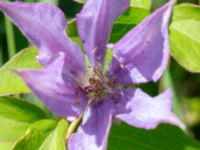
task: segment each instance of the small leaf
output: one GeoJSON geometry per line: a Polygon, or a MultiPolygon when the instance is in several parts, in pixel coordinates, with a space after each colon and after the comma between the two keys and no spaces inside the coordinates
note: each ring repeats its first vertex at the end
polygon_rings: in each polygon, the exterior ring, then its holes
{"type": "Polygon", "coordinates": [[[120,39],[131,29],[141,22],[144,18],[148,16],[150,12],[151,1],[149,0],[142,1],[140,0],[132,0],[130,8],[126,11],[116,20],[114,25],[112,31],[110,38],[110,42],[113,43],[117,42],[120,39]]]}
{"type": "Polygon", "coordinates": [[[65,142],[64,138],[65,132],[68,126],[68,123],[63,119],[58,122],[54,120],[42,120],[35,123],[30,126],[23,137],[18,141],[14,144],[13,150],[65,150],[65,142]]]}
{"type": "Polygon", "coordinates": [[[109,137],[108,150],[199,150],[200,148],[200,143],[188,137],[177,127],[171,125],[163,124],[159,125],[156,129],[152,130],[138,129],[123,123],[119,126],[115,125],[112,126],[111,133],[109,137]]]}
{"type": "Polygon", "coordinates": [[[51,3],[57,5],[58,4],[58,0],[38,0],[38,2],[49,3],[51,3]]]}
{"type": "Polygon", "coordinates": [[[200,21],[200,7],[195,5],[183,4],[184,5],[179,5],[174,8],[173,13],[172,21],[170,27],[170,39],[171,53],[172,55],[178,63],[186,69],[191,72],[200,72],[200,21]]]}
{"type": "Polygon", "coordinates": [[[79,45],[81,47],[82,47],[82,43],[79,37],[77,27],[76,21],[77,20],[73,19],[72,20],[68,22],[68,24],[67,31],[66,31],[68,36],[73,40],[71,41],[73,41],[79,45]]]}
{"type": "Polygon", "coordinates": [[[11,70],[13,69],[32,68],[41,68],[41,65],[37,62],[36,57],[38,54],[38,52],[36,48],[34,47],[30,47],[21,51],[17,54],[3,66],[0,70],[0,95],[18,94],[21,93],[29,93],[30,91],[28,87],[27,87],[22,79],[11,70]]]}
{"type": "Polygon", "coordinates": [[[148,10],[150,10],[151,6],[151,2],[152,4],[151,0],[130,0],[130,6],[134,7],[141,8],[148,10]]]}
{"type": "Polygon", "coordinates": [[[14,142],[25,132],[29,125],[39,120],[48,118],[48,117],[44,111],[39,108],[23,100],[18,99],[11,97],[0,97],[0,148],[3,147],[10,147],[13,142],[14,142]]]}
{"type": "Polygon", "coordinates": [[[87,0],[74,0],[74,1],[82,4],[86,3],[87,0]]]}
{"type": "Polygon", "coordinates": [[[0,149],[3,150],[10,150],[12,146],[12,142],[8,142],[6,143],[5,141],[4,143],[0,143],[0,149]]]}

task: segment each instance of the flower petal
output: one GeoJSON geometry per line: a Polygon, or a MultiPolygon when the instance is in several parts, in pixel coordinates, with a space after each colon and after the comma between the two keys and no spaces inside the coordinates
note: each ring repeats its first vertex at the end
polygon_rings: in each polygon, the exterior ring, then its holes
{"type": "Polygon", "coordinates": [[[87,101],[84,96],[79,90],[77,86],[78,81],[69,73],[68,74],[68,70],[65,66],[65,57],[64,53],[59,53],[51,64],[44,69],[42,70],[18,70],[16,71],[25,81],[27,85],[28,85],[35,95],[39,97],[42,102],[53,111],[59,115],[61,116],[68,117],[78,117],[82,112],[85,108],[87,104],[87,101]]]}
{"type": "Polygon", "coordinates": [[[89,58],[92,65],[96,64],[94,63],[98,63],[101,65],[103,64],[106,48],[106,46],[110,32],[111,32],[112,26],[116,18],[124,12],[128,7],[130,2],[129,1],[131,0],[87,0],[86,4],[84,6],[83,10],[77,15],[76,20],[77,18],[78,29],[79,35],[83,43],[84,47],[85,50],[89,58]]]}
{"type": "Polygon", "coordinates": [[[117,43],[112,47],[113,51],[115,57],[111,63],[110,70],[111,73],[121,80],[120,82],[125,84],[136,83],[142,83],[150,81],[157,81],[161,76],[163,72],[166,67],[169,56],[170,48],[169,50],[168,28],[168,24],[170,17],[171,12],[174,1],[170,2],[154,12],[135,28],[133,29],[127,34],[117,43]],[[121,79],[122,75],[127,77],[122,78],[121,79]]]}
{"type": "Polygon", "coordinates": [[[44,3],[34,3],[34,4],[19,2],[14,2],[10,3],[4,2],[0,2],[0,10],[7,14],[17,26],[30,41],[37,46],[40,51],[40,54],[38,58],[40,63],[46,66],[50,61],[54,54],[60,51],[66,53],[66,59],[70,64],[68,69],[79,68],[74,71],[80,72],[85,70],[84,58],[78,45],[72,42],[70,38],[66,36],[65,31],[67,23],[64,15],[60,9],[50,4],[44,3]]]}
{"type": "Polygon", "coordinates": [[[172,94],[170,90],[168,90],[156,97],[151,97],[143,92],[139,89],[130,89],[125,91],[125,94],[121,105],[118,105],[118,110],[120,110],[119,114],[115,116],[117,118],[124,121],[125,122],[136,127],[150,129],[152,129],[156,127],[161,123],[169,123],[180,126],[182,128],[184,128],[184,126],[180,120],[172,113],[172,102],[171,97],[172,99],[172,94]]]}
{"type": "Polygon", "coordinates": [[[112,107],[112,103],[109,103],[109,101],[107,99],[100,104],[98,103],[97,105],[93,106],[90,108],[88,110],[84,115],[83,119],[82,124],[78,129],[78,132],[71,135],[70,140],[69,138],[68,146],[69,150],[106,150],[108,134],[112,123],[112,118],[114,111],[114,109],[112,107]]]}

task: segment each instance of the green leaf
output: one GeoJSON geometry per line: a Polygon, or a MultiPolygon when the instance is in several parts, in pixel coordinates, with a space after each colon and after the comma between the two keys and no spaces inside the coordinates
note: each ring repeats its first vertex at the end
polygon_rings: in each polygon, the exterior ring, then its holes
{"type": "Polygon", "coordinates": [[[151,2],[152,4],[151,0],[131,0],[130,2],[130,6],[140,8],[147,9],[145,10],[150,10],[151,8],[151,2]]]}
{"type": "MultiPolygon", "coordinates": [[[[138,7],[148,9],[151,7],[151,0],[130,0],[130,6],[138,7]]],[[[75,1],[79,3],[85,4],[84,3],[88,0],[73,0],[75,1]]]]}
{"type": "Polygon", "coordinates": [[[37,107],[23,100],[18,99],[11,97],[0,97],[0,144],[0,149],[2,149],[1,147],[5,148],[6,149],[5,147],[10,147],[13,142],[14,142],[25,132],[29,125],[39,120],[48,118],[47,114],[44,111],[37,107]]]}
{"type": "Polygon", "coordinates": [[[58,4],[58,0],[39,0],[39,2],[47,3],[51,3],[57,5],[58,4]]]}
{"type": "Polygon", "coordinates": [[[28,87],[27,87],[22,79],[11,70],[13,69],[32,68],[41,68],[41,65],[37,62],[36,57],[38,54],[38,52],[36,48],[34,47],[30,47],[21,51],[17,54],[3,66],[0,70],[0,95],[5,95],[23,93],[29,93],[30,91],[28,87]]]}
{"type": "Polygon", "coordinates": [[[116,20],[114,25],[112,31],[110,38],[110,42],[113,43],[117,42],[120,39],[131,29],[141,22],[144,18],[148,16],[150,12],[150,7],[151,1],[149,0],[142,1],[140,0],[132,0],[130,8],[126,11],[116,20]]]}
{"type": "Polygon", "coordinates": [[[178,3],[188,3],[199,4],[199,1],[197,0],[177,0],[178,3]]]}
{"type": "Polygon", "coordinates": [[[67,121],[63,119],[58,122],[54,120],[42,120],[35,123],[30,126],[23,137],[18,141],[14,144],[14,146],[13,150],[65,150],[65,139],[64,141],[65,132],[68,126],[68,123],[66,122],[67,121]]]}
{"type": "Polygon", "coordinates": [[[179,5],[174,8],[173,13],[172,22],[170,26],[170,43],[172,56],[174,57],[177,62],[187,70],[191,72],[200,72],[200,21],[200,7],[194,5],[184,4],[183,5],[179,5]]]}
{"type": "Polygon", "coordinates": [[[148,130],[135,128],[127,125],[123,123],[119,126],[115,125],[112,126],[111,132],[109,137],[108,150],[199,150],[200,148],[200,143],[188,137],[177,127],[171,125],[163,124],[159,125],[155,130],[148,130]]]}
{"type": "Polygon", "coordinates": [[[86,3],[86,0],[74,0],[74,1],[82,4],[86,3]]]}
{"type": "Polygon", "coordinates": [[[12,146],[12,142],[8,142],[6,143],[5,141],[4,143],[0,143],[0,149],[3,150],[10,150],[12,146]]]}

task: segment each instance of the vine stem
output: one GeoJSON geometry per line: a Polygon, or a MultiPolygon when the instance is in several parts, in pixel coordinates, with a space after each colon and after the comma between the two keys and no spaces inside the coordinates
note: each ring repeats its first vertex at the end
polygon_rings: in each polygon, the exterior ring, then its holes
{"type": "Polygon", "coordinates": [[[14,34],[14,29],[12,24],[9,20],[7,16],[5,16],[5,21],[6,33],[7,43],[9,58],[10,58],[15,55],[16,51],[15,39],[14,34]]]}
{"type": "Polygon", "coordinates": [[[169,66],[165,71],[160,81],[160,89],[158,90],[162,91],[165,90],[169,88],[172,90],[173,94],[173,110],[176,115],[182,119],[183,119],[183,116],[181,110],[180,103],[179,103],[177,94],[175,89],[174,84],[172,80],[171,74],[169,68],[169,66]]]}
{"type": "MultiPolygon", "coordinates": [[[[169,68],[169,66],[168,66],[163,75],[160,81],[160,90],[159,88],[160,92],[162,89],[162,91],[169,88],[172,90],[173,96],[173,111],[183,122],[184,124],[184,117],[182,113],[182,111],[180,105],[179,99],[175,89],[173,81],[171,75],[169,68]]],[[[187,134],[190,135],[190,132],[188,128],[187,127],[186,125],[184,129],[183,127],[183,131],[187,134]]]]}
{"type": "Polygon", "coordinates": [[[0,68],[3,64],[3,51],[1,45],[0,48],[0,68]]]}

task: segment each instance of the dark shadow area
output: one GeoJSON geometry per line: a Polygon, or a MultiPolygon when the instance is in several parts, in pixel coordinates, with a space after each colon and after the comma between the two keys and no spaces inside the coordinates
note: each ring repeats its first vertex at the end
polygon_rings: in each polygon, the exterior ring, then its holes
{"type": "Polygon", "coordinates": [[[76,14],[79,13],[82,8],[83,5],[75,2],[72,0],[60,0],[59,2],[59,6],[65,14],[65,15],[67,18],[71,18],[75,17],[76,14]]]}
{"type": "Polygon", "coordinates": [[[200,124],[197,125],[192,129],[194,134],[195,138],[200,141],[200,124]]]}

